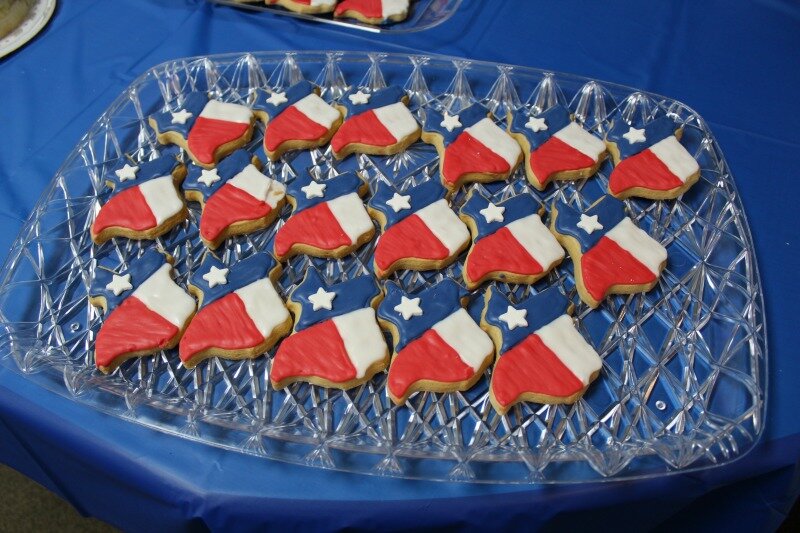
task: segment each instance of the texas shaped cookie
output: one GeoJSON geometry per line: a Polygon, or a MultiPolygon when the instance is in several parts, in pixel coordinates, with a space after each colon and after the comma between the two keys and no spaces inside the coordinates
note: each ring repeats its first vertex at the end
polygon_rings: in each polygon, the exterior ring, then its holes
{"type": "Polygon", "coordinates": [[[534,283],[563,261],[564,251],[539,216],[545,212],[543,206],[529,194],[521,194],[495,204],[473,189],[460,210],[460,217],[468,226],[472,235],[473,243],[464,263],[463,276],[468,289],[473,290],[486,280],[496,280],[508,283],[534,283]]]}
{"type": "Polygon", "coordinates": [[[250,108],[243,105],[224,102],[214,99],[209,99],[205,93],[195,92],[187,94],[176,112],[169,111],[156,113],[149,117],[149,123],[156,133],[158,141],[163,144],[175,144],[186,150],[195,163],[206,168],[213,168],[219,160],[242,146],[249,141],[252,135],[255,117],[250,108]]]}
{"type": "Polygon", "coordinates": [[[602,368],[602,361],[596,352],[578,331],[567,313],[571,305],[557,287],[550,287],[542,292],[528,297],[514,305],[501,293],[492,287],[486,291],[481,325],[489,334],[496,346],[498,358],[493,370],[490,385],[490,401],[499,413],[504,414],[515,404],[525,401],[552,404],[572,404],[581,397],[602,368]]]}
{"type": "Polygon", "coordinates": [[[446,191],[437,181],[429,180],[400,193],[384,183],[379,183],[374,194],[367,204],[371,216],[379,221],[383,232],[377,242],[374,255],[374,272],[380,278],[386,278],[397,269],[422,270],[441,269],[451,264],[468,245],[470,240],[468,228],[451,209],[446,197],[446,191]]]}
{"type": "Polygon", "coordinates": [[[439,167],[443,185],[452,191],[469,182],[488,182],[507,179],[522,159],[522,152],[518,144],[507,132],[496,125],[487,110],[476,103],[456,114],[442,113],[432,108],[426,109],[426,118],[421,137],[423,141],[435,146],[440,158],[439,167]]]}
{"type": "Polygon", "coordinates": [[[390,397],[397,405],[404,404],[410,395],[417,391],[446,392],[467,390],[476,383],[493,360],[494,350],[491,340],[462,306],[468,295],[464,289],[451,279],[446,279],[416,294],[407,294],[394,283],[387,283],[387,295],[377,310],[380,325],[391,332],[394,344],[394,353],[388,375],[387,388],[390,397]]]}
{"type": "Polygon", "coordinates": [[[287,187],[287,195],[294,208],[292,214],[278,230],[274,240],[274,251],[277,258],[282,261],[298,254],[327,258],[339,258],[354,251],[373,238],[375,229],[361,199],[369,190],[368,184],[353,172],[348,172],[322,182],[315,180],[308,175],[298,177],[287,187]]]}
{"type": "Polygon", "coordinates": [[[344,95],[337,107],[345,117],[345,121],[331,138],[331,145],[334,156],[340,160],[353,153],[360,153],[376,155],[389,155],[403,151],[419,138],[421,130],[413,115],[406,106],[408,98],[402,88],[394,86],[372,91],[362,88],[352,89],[344,95]]]}
{"type": "Polygon", "coordinates": [[[333,11],[336,4],[337,0],[265,0],[267,5],[278,5],[290,11],[305,14],[316,14],[329,13],[333,11]]]}
{"type": "Polygon", "coordinates": [[[131,261],[127,270],[118,272],[101,267],[97,268],[90,287],[90,303],[104,310],[105,318],[95,340],[95,365],[104,373],[111,372],[127,359],[149,355],[176,346],[195,310],[195,300],[172,280],[170,258],[151,248],[140,257],[131,261]]]}
{"type": "Polygon", "coordinates": [[[125,237],[136,240],[153,239],[166,233],[188,216],[188,211],[178,189],[186,174],[186,167],[177,161],[173,154],[166,153],[159,158],[135,165],[126,163],[107,174],[106,184],[114,189],[109,198],[101,208],[91,226],[91,237],[95,243],[100,244],[114,237],[125,237]]]}
{"type": "Polygon", "coordinates": [[[562,201],[555,201],[551,209],[550,228],[558,240],[568,251],[573,261],[576,286],[581,299],[594,309],[609,294],[629,294],[648,291],[655,286],[667,260],[667,250],[625,215],[623,203],[610,196],[603,196],[583,212],[562,201]]]}
{"type": "Polygon", "coordinates": [[[286,151],[316,148],[327,144],[342,122],[341,111],[325,102],[318,94],[320,89],[306,81],[301,81],[283,91],[268,92],[263,90],[258,91],[253,107],[255,115],[265,123],[264,142],[264,150],[270,160],[277,161],[286,151]]]}
{"type": "Polygon", "coordinates": [[[192,275],[189,282],[189,290],[199,301],[199,310],[187,328],[179,344],[179,356],[184,366],[191,369],[206,358],[217,356],[227,359],[244,359],[258,357],[291,331],[292,321],[288,311],[273,285],[273,280],[280,276],[281,267],[270,254],[257,253],[230,266],[224,264],[210,254],[205,257],[201,265],[192,275]]]}
{"type": "Polygon", "coordinates": [[[522,148],[525,156],[525,169],[528,180],[537,190],[543,190],[551,180],[571,180],[587,178],[596,173],[606,156],[606,147],[604,143],[572,120],[571,111],[562,105],[556,105],[537,115],[530,114],[530,110],[522,109],[513,114],[508,114],[508,130],[522,148]]]}
{"type": "Polygon", "coordinates": [[[700,171],[698,163],[679,141],[683,130],[669,116],[662,116],[644,125],[636,127],[621,119],[615,121],[606,138],[606,143],[616,165],[609,177],[609,192],[614,196],[621,199],[634,196],[652,199],[673,199],[684,193],[699,179],[700,171]]]}
{"type": "Polygon", "coordinates": [[[338,18],[352,18],[370,24],[383,24],[389,22],[398,22],[403,20],[408,16],[409,4],[409,0],[341,0],[336,7],[333,15],[338,18]]]}
{"type": "Polygon", "coordinates": [[[294,333],[281,343],[274,358],[270,374],[270,381],[275,389],[281,389],[294,382],[302,381],[326,387],[348,389],[364,383],[388,366],[389,354],[384,337],[378,326],[374,308],[381,301],[382,293],[371,276],[360,276],[331,285],[326,284],[314,268],[309,268],[303,280],[290,295],[288,305],[295,317],[294,333]]]}

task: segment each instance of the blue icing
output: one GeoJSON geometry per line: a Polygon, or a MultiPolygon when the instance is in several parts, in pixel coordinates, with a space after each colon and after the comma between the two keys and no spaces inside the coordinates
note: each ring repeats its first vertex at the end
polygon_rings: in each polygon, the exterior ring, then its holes
{"type": "Polygon", "coordinates": [[[368,202],[369,207],[383,213],[386,219],[385,230],[425,207],[445,197],[447,192],[438,180],[429,180],[400,193],[391,186],[379,181],[375,192],[368,202]],[[409,196],[410,209],[402,209],[397,212],[387,203],[395,193],[409,196]]]}
{"type": "Polygon", "coordinates": [[[295,323],[295,331],[300,331],[320,322],[360,309],[370,307],[372,300],[380,294],[380,289],[372,277],[367,275],[357,277],[328,286],[314,268],[308,268],[303,280],[290,295],[290,300],[301,306],[301,312],[299,318],[295,323]],[[332,310],[322,308],[315,311],[309,297],[315,294],[319,288],[336,294],[332,301],[332,310]]]}
{"type": "Polygon", "coordinates": [[[134,166],[130,162],[126,160],[117,165],[115,168],[106,174],[106,180],[114,184],[114,190],[110,196],[113,197],[130,188],[138,186],[150,180],[172,174],[175,168],[179,166],[179,162],[176,158],[176,150],[165,150],[162,156],[156,159],[134,165],[139,167],[134,179],[128,179],[122,182],[115,171],[123,168],[126,164],[134,166]]]}
{"type": "Polygon", "coordinates": [[[466,128],[473,125],[489,115],[489,111],[479,105],[472,105],[457,114],[461,126],[453,128],[452,133],[440,124],[444,119],[443,113],[433,108],[426,109],[426,118],[423,130],[426,132],[442,134],[445,147],[453,142],[466,128]]]}
{"type": "MultiPolygon", "coordinates": [[[[192,163],[190,164],[187,176],[183,183],[183,189],[189,191],[195,191],[201,193],[205,201],[218,190],[229,180],[236,176],[246,167],[251,163],[252,157],[250,153],[243,149],[239,149],[218,163],[215,170],[220,179],[208,186],[198,180],[205,169],[192,163]]],[[[213,169],[205,172],[215,172],[213,169]]]]}
{"type": "Polygon", "coordinates": [[[544,326],[550,323],[565,313],[569,303],[568,299],[555,287],[551,287],[541,292],[532,295],[514,305],[498,290],[490,288],[487,293],[484,318],[486,322],[500,330],[502,338],[500,353],[503,354],[544,326]],[[523,309],[527,311],[525,318],[528,326],[518,326],[512,329],[499,317],[507,312],[509,305],[518,310],[523,309]]]}
{"type": "Polygon", "coordinates": [[[674,134],[678,127],[675,121],[668,116],[664,115],[650,122],[643,126],[640,124],[632,125],[620,118],[615,121],[607,136],[608,141],[616,143],[619,151],[621,159],[625,159],[641,152],[660,141],[674,134]],[[631,127],[644,128],[645,141],[632,144],[622,136],[629,131],[631,127]]]}
{"type": "Polygon", "coordinates": [[[201,309],[221,298],[256,281],[267,277],[278,264],[269,253],[261,252],[253,255],[230,266],[226,265],[210,254],[206,256],[198,269],[192,275],[189,283],[203,292],[203,300],[201,309]],[[219,269],[228,268],[227,283],[223,285],[218,284],[211,288],[203,276],[210,272],[212,266],[219,269]]]}
{"type": "Polygon", "coordinates": [[[444,279],[431,287],[414,294],[405,293],[397,284],[390,282],[386,284],[386,296],[378,308],[378,317],[391,323],[396,327],[399,334],[399,338],[394,351],[399,352],[409,343],[418,338],[437,323],[462,307],[461,300],[469,294],[463,287],[451,279],[444,279]],[[403,296],[413,299],[420,298],[419,306],[422,311],[422,315],[410,317],[408,321],[394,308],[401,303],[403,296]]]}
{"type": "Polygon", "coordinates": [[[181,107],[176,107],[175,112],[185,110],[193,114],[182,124],[172,124],[172,111],[154,113],[150,118],[154,120],[160,133],[169,132],[174,132],[186,137],[191,129],[195,121],[203,110],[208,101],[207,95],[202,92],[192,92],[186,96],[181,107]]]}
{"type": "Polygon", "coordinates": [[[354,87],[343,96],[338,104],[345,107],[347,111],[347,118],[370,110],[379,108],[399,102],[406,94],[401,87],[393,85],[385,88],[372,91],[366,89],[354,87]],[[352,95],[360,91],[366,93],[370,93],[370,98],[366,104],[353,104],[348,96],[352,95]]]}
{"type": "Polygon", "coordinates": [[[133,294],[138,287],[166,263],[166,257],[154,248],[150,248],[140,257],[131,261],[128,269],[117,273],[104,268],[96,268],[95,276],[91,283],[89,295],[93,297],[105,297],[107,304],[107,313],[109,314],[115,309],[127,298],[133,294]],[[105,286],[112,281],[114,274],[124,275],[131,274],[130,282],[133,288],[125,291],[117,296],[105,286]]]}
{"type": "Polygon", "coordinates": [[[365,182],[354,172],[347,172],[321,182],[325,187],[322,197],[307,198],[305,193],[302,191],[302,187],[306,186],[315,180],[308,174],[300,175],[287,186],[287,193],[295,199],[296,205],[294,212],[296,214],[304,210],[354,192],[358,193],[359,189],[364,186],[365,182]]]}
{"type": "Polygon", "coordinates": [[[513,117],[512,123],[510,128],[512,132],[524,135],[529,142],[531,151],[538,148],[548,140],[556,133],[571,123],[571,113],[569,109],[564,106],[559,104],[551,107],[547,110],[537,115],[533,115],[522,109],[516,112],[513,117]],[[547,129],[536,132],[525,126],[531,116],[544,119],[547,129]]]}
{"type": "Polygon", "coordinates": [[[485,216],[479,212],[488,206],[489,200],[476,190],[472,190],[459,213],[472,219],[477,227],[478,233],[475,239],[476,242],[482,238],[492,234],[501,228],[515,221],[533,214],[537,214],[542,210],[542,205],[531,194],[523,193],[496,204],[499,207],[504,207],[503,222],[487,222],[485,216]]]}
{"type": "Polygon", "coordinates": [[[555,228],[558,233],[574,237],[580,244],[582,253],[586,252],[597,244],[599,239],[625,218],[624,203],[610,196],[606,195],[602,197],[585,211],[581,211],[562,201],[555,202],[554,207],[558,212],[555,223],[555,228]],[[598,215],[598,221],[604,228],[594,231],[590,234],[577,226],[581,219],[581,212],[589,216],[598,215]]]}
{"type": "Polygon", "coordinates": [[[272,94],[262,89],[258,91],[253,107],[256,110],[263,111],[271,118],[275,117],[291,106],[315,91],[315,86],[310,82],[303,80],[293,85],[284,91],[275,91],[278,92],[284,92],[287,101],[276,106],[267,101],[272,94]]]}

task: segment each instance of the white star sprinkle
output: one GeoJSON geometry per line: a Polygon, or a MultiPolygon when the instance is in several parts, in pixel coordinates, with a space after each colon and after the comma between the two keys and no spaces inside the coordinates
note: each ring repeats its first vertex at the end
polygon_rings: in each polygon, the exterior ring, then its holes
{"type": "Polygon", "coordinates": [[[116,170],[115,173],[122,182],[129,180],[134,180],[139,169],[139,167],[126,164],[123,168],[116,170]]]}
{"type": "Polygon", "coordinates": [[[405,296],[401,296],[401,302],[393,308],[394,310],[401,314],[404,320],[408,320],[414,316],[422,316],[423,312],[419,305],[420,298],[408,298],[405,296]]]}
{"type": "Polygon", "coordinates": [[[229,268],[219,268],[215,266],[211,266],[209,272],[203,275],[201,278],[208,282],[209,288],[212,288],[218,285],[226,285],[228,282],[227,277],[229,272],[229,268]]]}
{"type": "Polygon", "coordinates": [[[597,230],[603,229],[603,225],[598,221],[598,215],[594,215],[590,216],[582,213],[580,220],[577,224],[577,227],[581,228],[588,234],[590,234],[597,230]]]}
{"type": "Polygon", "coordinates": [[[321,309],[332,310],[332,301],[336,296],[336,292],[329,292],[320,286],[314,294],[309,296],[308,298],[312,305],[314,312],[321,309]]]}
{"type": "Polygon", "coordinates": [[[527,327],[528,323],[526,319],[527,311],[526,309],[516,309],[509,305],[506,312],[498,317],[499,319],[506,323],[509,329],[512,330],[518,327],[527,327]]]}
{"type": "Polygon", "coordinates": [[[360,90],[355,93],[348,96],[348,97],[352,104],[356,105],[361,104],[367,104],[371,96],[369,93],[365,93],[360,90]]]}
{"type": "Polygon", "coordinates": [[[525,125],[525,127],[535,132],[543,131],[549,129],[544,118],[539,118],[531,116],[525,125]]]}
{"type": "Polygon", "coordinates": [[[645,142],[646,138],[644,132],[646,131],[643,129],[639,129],[631,127],[627,133],[623,134],[623,138],[625,138],[630,144],[634,144],[640,142],[645,142]]]}
{"type": "Polygon", "coordinates": [[[216,168],[209,170],[203,169],[200,177],[197,181],[208,187],[209,187],[221,179],[217,172],[216,168]]]}
{"type": "Polygon", "coordinates": [[[171,115],[172,116],[171,123],[174,124],[181,124],[181,125],[185,124],[187,120],[193,116],[193,114],[185,109],[182,109],[177,112],[172,112],[171,115]]]}
{"type": "Polygon", "coordinates": [[[402,195],[395,192],[390,200],[385,203],[390,206],[394,211],[394,212],[398,212],[402,210],[411,208],[410,203],[410,195],[402,195]]]}
{"type": "Polygon", "coordinates": [[[501,207],[489,202],[487,206],[479,211],[481,215],[483,215],[487,223],[496,222],[504,222],[504,216],[505,207],[501,207]]]}
{"type": "Polygon", "coordinates": [[[459,115],[451,115],[445,112],[443,116],[444,117],[439,126],[446,128],[451,133],[455,128],[463,126],[462,125],[459,119],[459,115]]]}
{"type": "Polygon", "coordinates": [[[320,183],[315,181],[311,181],[308,185],[301,187],[301,191],[306,195],[306,199],[310,199],[319,197],[320,198],[324,197],[324,192],[326,188],[326,184],[320,183]]]}
{"type": "Polygon", "coordinates": [[[267,99],[267,103],[268,103],[274,106],[278,106],[288,101],[286,97],[286,92],[273,92],[267,99]]]}
{"type": "Polygon", "coordinates": [[[131,282],[131,274],[126,274],[121,276],[113,273],[112,281],[107,284],[105,288],[113,292],[115,296],[119,296],[122,293],[133,288],[131,282]]]}

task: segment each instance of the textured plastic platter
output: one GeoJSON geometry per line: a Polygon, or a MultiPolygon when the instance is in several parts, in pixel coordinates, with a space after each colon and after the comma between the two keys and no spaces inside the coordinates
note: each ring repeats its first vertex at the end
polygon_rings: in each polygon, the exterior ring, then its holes
{"type": "MultiPolygon", "coordinates": [[[[0,363],[27,375],[29,379],[78,402],[162,431],[242,452],[324,468],[426,479],[557,483],[655,476],[725,464],[750,450],[763,430],[766,398],[766,341],[762,294],[751,237],[734,182],[718,146],[702,118],[679,102],[625,87],[531,69],[443,57],[331,52],[271,52],[175,60],[155,67],[136,80],[97,121],[69,155],[24,226],[11,251],[0,278],[0,363]],[[412,110],[421,118],[428,106],[446,106],[455,111],[476,101],[502,117],[508,109],[564,102],[587,128],[601,137],[612,116],[667,112],[684,125],[683,142],[700,163],[703,177],[687,194],[675,201],[626,200],[630,216],[669,250],[667,268],[657,287],[647,294],[611,297],[593,312],[577,300],[570,260],[532,288],[499,284],[498,288],[515,298],[556,284],[575,302],[578,328],[605,360],[601,375],[580,401],[570,407],[523,403],[500,417],[488,402],[488,374],[467,393],[417,393],[402,407],[393,406],[386,394],[384,372],[363,386],[344,392],[299,383],[277,393],[269,385],[271,354],[244,363],[212,359],[191,370],[184,369],[174,351],[128,362],[108,377],[94,369],[92,343],[104,317],[88,303],[87,291],[98,258],[109,256],[122,265],[152,244],[119,239],[94,246],[87,230],[108,192],[103,177],[126,155],[140,161],[155,157],[160,148],[145,118],[156,110],[175,109],[184,93],[203,89],[226,101],[244,102],[257,87],[286,87],[302,78],[318,83],[326,100],[339,99],[348,86],[402,85],[408,93],[412,110]]],[[[291,153],[265,170],[285,182],[306,171],[323,178],[347,170],[358,170],[373,186],[383,180],[401,188],[438,176],[436,151],[420,142],[392,157],[352,156],[338,163],[328,149],[291,153]]],[[[519,169],[508,182],[477,186],[496,201],[528,190],[549,206],[556,197],[586,207],[605,192],[611,163],[607,161],[595,177],[582,182],[561,182],[540,193],[530,188],[519,169]]],[[[374,241],[343,260],[329,261],[296,257],[286,267],[278,287],[284,296],[310,267],[333,282],[366,272],[372,256],[374,241]]],[[[190,219],[155,243],[175,257],[179,283],[183,284],[205,251],[197,235],[198,208],[192,205],[190,219]]],[[[270,229],[229,241],[221,251],[224,260],[233,261],[265,248],[280,221],[270,229]]],[[[448,276],[459,279],[462,260],[443,271],[397,273],[392,278],[413,291],[448,276]]],[[[247,147],[263,159],[261,129],[247,147]]],[[[463,201],[464,192],[454,196],[455,207],[463,201]]]]}

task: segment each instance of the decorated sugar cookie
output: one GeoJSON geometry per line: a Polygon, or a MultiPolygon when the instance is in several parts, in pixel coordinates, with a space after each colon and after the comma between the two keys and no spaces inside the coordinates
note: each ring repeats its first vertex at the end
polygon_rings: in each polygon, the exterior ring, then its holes
{"type": "Polygon", "coordinates": [[[496,181],[506,179],[522,160],[522,152],[518,144],[507,132],[496,125],[487,110],[479,105],[475,104],[457,113],[440,112],[432,108],[426,110],[426,118],[421,140],[436,147],[440,158],[440,173],[443,185],[453,191],[466,183],[475,181],[482,182],[496,181]]]}
{"type": "Polygon", "coordinates": [[[293,12],[308,14],[319,14],[332,12],[338,0],[265,0],[267,5],[278,5],[293,12]]]}
{"type": "Polygon", "coordinates": [[[416,294],[407,294],[393,282],[387,283],[387,294],[378,309],[378,317],[382,327],[391,331],[394,343],[394,352],[388,376],[387,388],[390,397],[395,404],[404,404],[410,395],[418,391],[445,392],[468,390],[476,383],[493,360],[494,350],[491,340],[462,306],[468,296],[466,291],[453,280],[446,279],[416,294]]]}
{"type": "Polygon", "coordinates": [[[379,221],[383,232],[377,242],[374,255],[374,272],[380,278],[386,278],[397,269],[422,270],[442,269],[455,261],[457,257],[469,245],[470,237],[467,227],[452,210],[446,198],[446,191],[438,182],[430,180],[400,193],[383,183],[379,183],[374,194],[367,204],[371,216],[379,221]]]}
{"type": "Polygon", "coordinates": [[[238,150],[219,163],[215,169],[205,169],[192,164],[183,186],[186,199],[203,204],[199,227],[201,239],[209,248],[214,249],[231,236],[247,234],[269,226],[279,214],[285,203],[286,191],[284,185],[266,176],[259,170],[260,162],[245,150],[238,150]]]}
{"type": "Polygon", "coordinates": [[[468,289],[473,290],[486,280],[531,284],[544,276],[564,259],[564,251],[540,218],[544,211],[543,206],[529,194],[521,194],[495,204],[474,190],[469,193],[460,211],[460,217],[470,228],[473,244],[464,263],[463,276],[468,289]]]}
{"type": "Polygon", "coordinates": [[[561,105],[556,105],[537,115],[533,115],[527,110],[523,109],[508,117],[510,134],[519,142],[525,156],[525,167],[528,180],[537,190],[543,190],[551,180],[571,180],[587,178],[596,173],[606,156],[606,148],[603,142],[573,121],[569,109],[561,105]]]}
{"type": "Polygon", "coordinates": [[[338,18],[353,18],[369,24],[383,24],[389,22],[398,22],[406,19],[408,15],[409,5],[409,0],[341,0],[336,7],[334,16],[338,18]]]}
{"type": "Polygon", "coordinates": [[[114,272],[98,266],[90,288],[90,303],[104,310],[105,317],[95,342],[95,365],[104,373],[111,372],[127,359],[153,354],[176,346],[195,310],[195,300],[174,282],[171,275],[171,259],[154,249],[150,249],[139,258],[132,261],[128,269],[114,272]]]}
{"type": "Polygon", "coordinates": [[[337,107],[345,116],[345,121],[333,136],[331,142],[334,156],[340,160],[353,153],[360,153],[376,155],[388,155],[401,152],[418,139],[420,135],[420,128],[414,117],[406,105],[408,98],[402,88],[395,86],[372,91],[364,88],[354,88],[344,95],[337,107]]]}
{"type": "Polygon", "coordinates": [[[603,196],[583,212],[560,200],[554,203],[551,211],[550,228],[560,243],[566,248],[573,260],[576,284],[581,299],[595,309],[608,294],[629,294],[648,291],[655,286],[667,260],[667,251],[662,245],[637,226],[624,214],[624,204],[610,196],[603,196]]]}
{"type": "Polygon", "coordinates": [[[644,125],[634,126],[621,119],[616,120],[606,138],[608,149],[614,158],[615,166],[609,178],[609,192],[614,196],[621,199],[634,196],[652,199],[670,199],[678,197],[691,187],[700,178],[700,169],[698,163],[679,141],[683,130],[669,117],[663,116],[644,125]]]}
{"type": "Polygon", "coordinates": [[[326,284],[313,268],[309,268],[304,279],[291,294],[288,304],[295,317],[294,333],[281,343],[274,358],[270,374],[270,381],[275,389],[280,389],[294,382],[301,381],[332,388],[348,389],[364,383],[388,366],[389,354],[384,337],[378,326],[374,308],[380,301],[382,293],[371,276],[361,276],[331,285],[326,284]]]}
{"type": "Polygon", "coordinates": [[[219,160],[242,146],[249,141],[252,135],[255,117],[250,109],[243,105],[224,102],[208,98],[206,94],[201,92],[194,92],[187,95],[178,109],[173,112],[161,112],[150,116],[149,123],[156,133],[158,141],[163,144],[175,144],[186,150],[195,163],[208,169],[213,168],[219,160]]]}
{"type": "Polygon", "coordinates": [[[308,175],[300,176],[289,184],[287,193],[290,202],[294,208],[292,214],[279,229],[274,239],[274,253],[279,260],[283,261],[297,254],[306,254],[314,257],[339,258],[354,251],[374,237],[374,226],[361,199],[369,190],[368,184],[352,171],[322,182],[314,180],[308,175]]]}
{"type": "Polygon", "coordinates": [[[177,161],[173,154],[164,154],[159,158],[139,164],[125,163],[106,175],[107,185],[114,189],[108,200],[101,208],[91,226],[91,236],[94,242],[100,244],[114,237],[124,237],[137,240],[153,239],[166,233],[188,216],[188,211],[178,189],[186,174],[186,167],[177,161]]]}
{"type": "Polygon", "coordinates": [[[189,290],[199,300],[199,310],[187,328],[179,344],[180,359],[186,368],[193,368],[204,359],[215,356],[227,359],[243,359],[256,357],[268,350],[291,330],[292,320],[282,300],[273,286],[273,281],[281,274],[281,267],[272,256],[266,253],[257,253],[229,267],[211,255],[207,255],[198,269],[193,274],[189,283],[189,290]]]}
{"type": "Polygon", "coordinates": [[[302,81],[285,90],[269,92],[259,91],[254,106],[255,115],[265,123],[264,144],[265,153],[273,161],[277,161],[286,151],[315,148],[327,144],[342,122],[342,116],[339,110],[330,105],[318,96],[319,89],[307,81],[302,81]]]}
{"type": "Polygon", "coordinates": [[[493,369],[490,387],[490,400],[497,411],[503,415],[515,404],[525,401],[553,404],[569,404],[577,401],[600,372],[603,363],[596,352],[578,331],[567,311],[572,305],[556,287],[551,287],[514,305],[503,294],[491,287],[485,294],[485,306],[482,314],[481,325],[490,335],[497,349],[498,359],[493,369]]]}

